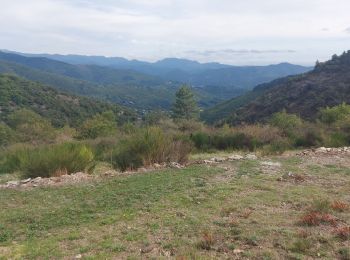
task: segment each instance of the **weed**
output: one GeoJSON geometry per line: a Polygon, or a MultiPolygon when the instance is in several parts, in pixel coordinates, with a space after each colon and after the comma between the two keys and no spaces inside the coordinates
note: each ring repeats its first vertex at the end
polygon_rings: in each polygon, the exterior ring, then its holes
{"type": "Polygon", "coordinates": [[[197,245],[198,247],[199,248],[205,250],[210,250],[214,244],[215,243],[214,236],[209,232],[207,231],[203,233],[201,241],[199,241],[197,245]]]}
{"type": "Polygon", "coordinates": [[[331,204],[331,208],[336,211],[343,212],[349,209],[349,205],[347,203],[340,201],[335,201],[331,204]]]}
{"type": "Polygon", "coordinates": [[[307,252],[313,245],[312,241],[308,239],[304,238],[300,238],[300,239],[295,240],[291,248],[290,248],[292,252],[299,253],[303,253],[303,254],[307,252]]]}
{"type": "Polygon", "coordinates": [[[344,226],[346,227],[341,227],[335,230],[334,232],[336,235],[338,237],[345,241],[350,239],[350,226],[344,226]]]}
{"type": "Polygon", "coordinates": [[[333,216],[329,214],[317,212],[313,211],[306,214],[301,218],[300,223],[309,226],[317,226],[321,224],[329,224],[335,226],[337,225],[337,219],[333,216]]]}

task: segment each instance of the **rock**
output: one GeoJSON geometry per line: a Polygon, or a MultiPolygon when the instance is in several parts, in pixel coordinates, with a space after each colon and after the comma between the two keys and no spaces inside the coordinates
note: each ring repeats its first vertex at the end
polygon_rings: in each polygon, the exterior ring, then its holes
{"type": "Polygon", "coordinates": [[[258,157],[254,154],[247,154],[245,157],[246,159],[251,160],[256,160],[257,158],[258,157]]]}
{"type": "Polygon", "coordinates": [[[233,253],[238,254],[240,254],[244,252],[243,250],[239,249],[235,249],[234,248],[233,253]]]}
{"type": "Polygon", "coordinates": [[[33,183],[37,183],[41,181],[43,179],[40,177],[38,177],[32,180],[33,183]]]}
{"type": "Polygon", "coordinates": [[[75,256],[75,259],[81,259],[83,257],[81,256],[83,255],[79,254],[75,256]]]}
{"type": "Polygon", "coordinates": [[[180,169],[184,168],[182,165],[176,162],[171,162],[169,166],[172,168],[176,169],[180,169]]]}
{"type": "Polygon", "coordinates": [[[160,164],[156,163],[152,165],[154,166],[154,168],[158,169],[162,167],[160,164]]]}
{"type": "Polygon", "coordinates": [[[209,160],[203,160],[203,163],[206,164],[210,164],[215,163],[215,161],[209,160]]]}
{"type": "Polygon", "coordinates": [[[150,253],[153,249],[153,247],[151,246],[148,246],[141,248],[140,251],[142,254],[150,253]]]}
{"type": "Polygon", "coordinates": [[[214,162],[224,162],[225,160],[225,158],[219,157],[216,157],[209,159],[214,162]]]}
{"type": "Polygon", "coordinates": [[[31,180],[31,178],[27,178],[29,179],[21,180],[20,182],[21,184],[25,184],[30,182],[31,180]]]}
{"type": "Polygon", "coordinates": [[[265,161],[261,163],[263,166],[276,167],[281,167],[281,163],[277,162],[273,162],[265,161]]]}
{"type": "Polygon", "coordinates": [[[317,151],[314,152],[319,153],[326,153],[327,152],[327,148],[323,147],[321,147],[315,150],[317,151]]]}
{"type": "Polygon", "coordinates": [[[21,183],[18,181],[9,181],[5,184],[9,187],[13,186],[17,186],[21,183]]]}
{"type": "Polygon", "coordinates": [[[244,157],[240,155],[236,154],[230,156],[229,155],[228,160],[240,160],[244,159],[244,157]]]}

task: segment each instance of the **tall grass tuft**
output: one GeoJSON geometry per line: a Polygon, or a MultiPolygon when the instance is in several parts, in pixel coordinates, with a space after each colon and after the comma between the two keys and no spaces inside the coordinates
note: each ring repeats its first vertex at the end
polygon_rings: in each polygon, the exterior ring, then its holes
{"type": "Polygon", "coordinates": [[[93,167],[93,161],[94,157],[91,149],[84,145],[75,143],[64,143],[64,144],[44,146],[33,148],[26,148],[18,150],[8,155],[4,163],[4,164],[9,172],[19,170],[25,178],[48,177],[88,170],[93,167]]]}
{"type": "Polygon", "coordinates": [[[148,166],[157,163],[162,163],[171,161],[176,162],[183,163],[187,160],[188,156],[192,149],[190,143],[184,140],[176,139],[170,135],[166,135],[159,127],[149,127],[151,128],[140,129],[135,133],[121,141],[112,156],[112,163],[114,167],[124,171],[130,169],[136,169],[142,166],[148,166]]]}

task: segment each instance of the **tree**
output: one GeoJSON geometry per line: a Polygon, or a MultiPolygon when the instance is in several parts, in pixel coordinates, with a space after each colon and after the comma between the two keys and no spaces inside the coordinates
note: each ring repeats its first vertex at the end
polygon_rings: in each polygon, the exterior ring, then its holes
{"type": "Polygon", "coordinates": [[[194,95],[188,86],[184,85],[177,91],[176,96],[176,100],[172,110],[174,119],[187,119],[185,120],[194,119],[198,117],[199,108],[198,110],[197,104],[195,100],[194,95]]]}

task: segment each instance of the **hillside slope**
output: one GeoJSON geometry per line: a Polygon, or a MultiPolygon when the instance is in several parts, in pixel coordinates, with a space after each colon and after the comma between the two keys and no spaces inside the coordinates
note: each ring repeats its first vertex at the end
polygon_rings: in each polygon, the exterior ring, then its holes
{"type": "Polygon", "coordinates": [[[9,114],[17,109],[24,108],[32,110],[51,121],[56,126],[62,126],[66,124],[76,126],[84,120],[98,113],[105,111],[111,110],[124,117],[132,116],[132,114],[127,110],[116,105],[105,103],[91,99],[74,96],[59,92],[53,88],[10,75],[0,75],[0,120],[6,120],[6,118],[9,114]]]}
{"type": "Polygon", "coordinates": [[[284,78],[265,84],[258,86],[252,91],[241,97],[233,99],[225,103],[215,107],[203,113],[203,118],[210,122],[221,120],[234,124],[245,122],[249,123],[256,122],[265,121],[274,113],[284,109],[288,112],[297,114],[306,119],[314,119],[317,115],[320,108],[328,106],[333,106],[343,102],[350,103],[350,51],[339,56],[334,55],[331,60],[317,65],[313,71],[303,74],[284,78]],[[244,98],[246,102],[241,102],[244,98]]]}

